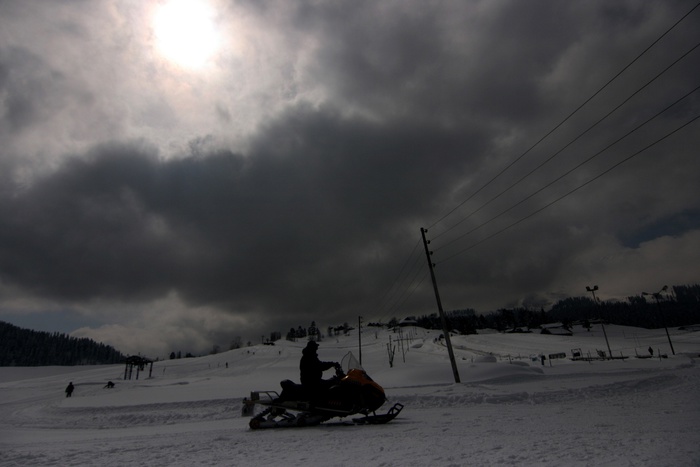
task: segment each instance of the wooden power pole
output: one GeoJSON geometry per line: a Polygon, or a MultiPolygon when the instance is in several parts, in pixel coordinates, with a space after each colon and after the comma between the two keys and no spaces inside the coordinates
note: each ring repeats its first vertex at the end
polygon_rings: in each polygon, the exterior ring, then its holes
{"type": "Polygon", "coordinates": [[[455,382],[460,384],[460,379],[454,355],[449,331],[446,318],[442,306],[434,270],[434,265],[431,259],[431,252],[428,247],[428,242],[425,235],[428,229],[421,228],[421,233],[428,262],[432,280],[435,295],[440,316],[449,356],[454,376],[455,382]]]}

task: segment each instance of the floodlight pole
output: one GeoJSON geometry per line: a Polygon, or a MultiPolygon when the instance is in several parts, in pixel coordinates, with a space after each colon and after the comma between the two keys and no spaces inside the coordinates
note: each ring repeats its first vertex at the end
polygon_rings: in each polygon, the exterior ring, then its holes
{"type": "Polygon", "coordinates": [[[662,320],[670,347],[673,355],[675,355],[675,351],[672,343],[666,322],[666,320],[662,312],[660,302],[659,300],[661,296],[661,292],[666,291],[668,287],[665,285],[659,292],[653,293],[642,292],[642,296],[650,295],[655,299],[657,306],[658,312],[662,320]]]}
{"type": "MultiPolygon", "coordinates": [[[[594,292],[600,288],[596,285],[592,288],[586,285],[586,290],[592,293],[594,302],[596,306],[600,311],[601,308],[599,302],[594,292]]],[[[602,320],[601,325],[603,331],[607,346],[608,350],[609,358],[612,359],[612,354],[604,324],[604,320],[601,316],[600,319],[602,320]]]]}
{"type": "Polygon", "coordinates": [[[447,321],[444,314],[438,289],[436,278],[434,272],[434,264],[432,263],[431,256],[432,252],[428,248],[428,242],[425,236],[427,229],[421,228],[421,234],[431,275],[435,295],[440,316],[443,330],[454,377],[456,383],[460,383],[460,379],[453,351],[449,330],[447,326],[447,321]]]}
{"type": "Polygon", "coordinates": [[[359,361],[360,367],[362,364],[362,342],[361,338],[362,332],[362,316],[358,316],[358,330],[359,350],[359,361]]]}

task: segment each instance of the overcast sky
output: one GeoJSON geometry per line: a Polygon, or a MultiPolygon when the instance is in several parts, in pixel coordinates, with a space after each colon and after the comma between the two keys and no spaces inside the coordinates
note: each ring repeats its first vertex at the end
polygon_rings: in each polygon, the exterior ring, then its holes
{"type": "Polygon", "coordinates": [[[692,92],[700,83],[700,10],[691,1],[306,1],[136,1],[26,0],[0,3],[0,319],[35,329],[68,332],[112,344],[123,352],[160,356],[176,351],[201,353],[239,337],[246,341],[316,321],[322,329],[363,317],[365,322],[437,312],[421,238],[421,227],[426,227],[445,310],[472,308],[482,312],[513,306],[547,307],[564,297],[586,295],[585,286],[599,285],[599,298],[613,300],[700,280],[700,121],[700,92],[692,92]]]}

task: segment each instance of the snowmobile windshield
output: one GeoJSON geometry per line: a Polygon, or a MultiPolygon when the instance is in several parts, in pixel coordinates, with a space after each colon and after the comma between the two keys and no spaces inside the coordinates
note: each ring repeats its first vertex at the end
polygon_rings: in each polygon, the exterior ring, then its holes
{"type": "Polygon", "coordinates": [[[357,359],[355,357],[352,352],[348,352],[341,360],[341,366],[344,372],[347,373],[353,369],[357,369],[364,370],[357,359]]]}

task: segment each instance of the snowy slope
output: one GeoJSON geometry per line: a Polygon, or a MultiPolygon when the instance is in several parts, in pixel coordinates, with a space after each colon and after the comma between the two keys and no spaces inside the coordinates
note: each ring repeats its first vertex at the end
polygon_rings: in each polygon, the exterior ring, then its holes
{"type": "MultiPolygon", "coordinates": [[[[605,326],[613,354],[633,357],[623,360],[584,362],[559,359],[542,363],[536,357],[579,349],[586,354],[608,349],[599,325],[591,331],[576,329],[573,336],[495,333],[452,337],[461,383],[455,383],[444,342],[436,339],[440,333],[421,329],[404,330],[403,353],[396,334],[368,329],[363,336],[363,367],[386,391],[390,403],[401,402],[406,408],[394,422],[380,426],[346,426],[337,422],[301,429],[251,431],[240,412],[242,398],[252,390],[278,390],[280,379],[298,379],[298,363],[304,343],[281,341],[274,346],[257,346],[194,359],[172,360],[155,363],[151,379],[142,373],[139,380],[123,380],[123,366],[22,368],[0,368],[0,465],[309,465],[423,466],[428,465],[572,465],[619,466],[623,465],[676,466],[700,465],[700,409],[699,332],[671,331],[676,355],[672,357],[664,331],[605,326]],[[397,349],[393,368],[389,366],[387,347],[390,336],[397,349]],[[670,357],[638,359],[650,347],[670,357]],[[77,386],[73,398],[65,398],[62,391],[70,380],[77,386]],[[109,379],[117,383],[114,389],[103,389],[109,379]]],[[[318,352],[322,360],[339,360],[350,350],[357,356],[357,334],[324,339],[318,352]]]]}

